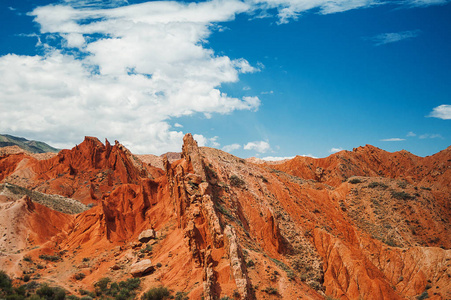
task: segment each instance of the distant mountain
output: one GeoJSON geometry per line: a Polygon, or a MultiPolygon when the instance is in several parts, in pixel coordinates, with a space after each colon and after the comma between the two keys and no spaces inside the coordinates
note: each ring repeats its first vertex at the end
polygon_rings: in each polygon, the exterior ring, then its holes
{"type": "Polygon", "coordinates": [[[31,141],[24,138],[8,135],[4,135],[0,134],[0,147],[13,146],[17,146],[29,152],[34,153],[40,153],[53,152],[58,153],[59,149],[54,148],[43,142],[31,140],[31,141]]]}

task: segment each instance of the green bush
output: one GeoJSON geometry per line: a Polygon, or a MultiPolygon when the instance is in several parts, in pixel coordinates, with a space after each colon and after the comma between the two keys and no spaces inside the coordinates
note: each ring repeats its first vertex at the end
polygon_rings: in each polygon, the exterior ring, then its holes
{"type": "Polygon", "coordinates": [[[278,290],[275,288],[271,287],[267,287],[263,290],[261,291],[264,292],[270,295],[278,295],[278,290]]]}
{"type": "Polygon", "coordinates": [[[63,259],[59,256],[55,255],[39,255],[39,258],[45,260],[55,262],[62,260],[63,259]]]}
{"type": "Polygon", "coordinates": [[[24,255],[23,260],[28,262],[32,262],[32,258],[29,256],[25,256],[24,255]]]}
{"type": "Polygon", "coordinates": [[[410,194],[403,191],[400,192],[394,191],[391,192],[392,197],[397,199],[400,200],[410,200],[415,198],[414,196],[410,195],[410,194]]]}
{"type": "Polygon", "coordinates": [[[426,291],[424,291],[421,295],[417,296],[417,299],[420,300],[428,299],[429,297],[428,292],[426,291]]]}
{"type": "Polygon", "coordinates": [[[179,292],[181,291],[177,292],[174,299],[177,300],[189,300],[189,297],[188,297],[186,292],[179,292]]]}
{"type": "Polygon", "coordinates": [[[0,271],[0,296],[5,295],[11,294],[12,292],[12,282],[10,278],[4,271],[0,271]]]}
{"type": "Polygon", "coordinates": [[[372,182],[367,186],[370,188],[375,188],[379,187],[383,189],[387,189],[388,187],[387,185],[381,182],[372,182]]]}
{"type": "Polygon", "coordinates": [[[146,292],[141,298],[143,300],[158,300],[169,299],[170,294],[169,290],[165,287],[155,287],[157,288],[153,288],[146,292]]]}
{"type": "Polygon", "coordinates": [[[363,182],[361,180],[357,178],[352,178],[354,179],[350,179],[348,182],[352,184],[357,184],[363,182]]]}
{"type": "Polygon", "coordinates": [[[51,287],[46,284],[43,284],[36,292],[36,294],[43,298],[47,300],[61,300],[65,299],[66,295],[66,293],[64,289],[57,287],[51,287]]]}
{"type": "Polygon", "coordinates": [[[230,184],[235,187],[243,187],[245,184],[245,182],[240,178],[236,175],[232,175],[229,179],[230,179],[230,184]]]}

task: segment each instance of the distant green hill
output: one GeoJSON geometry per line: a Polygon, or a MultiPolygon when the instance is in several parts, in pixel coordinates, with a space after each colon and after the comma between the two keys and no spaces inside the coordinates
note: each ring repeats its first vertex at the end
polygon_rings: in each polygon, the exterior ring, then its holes
{"type": "Polygon", "coordinates": [[[11,146],[18,146],[23,149],[29,152],[34,153],[40,153],[53,152],[58,153],[59,149],[54,148],[43,142],[35,141],[31,141],[24,138],[12,136],[10,135],[4,135],[0,134],[0,147],[11,146]]]}

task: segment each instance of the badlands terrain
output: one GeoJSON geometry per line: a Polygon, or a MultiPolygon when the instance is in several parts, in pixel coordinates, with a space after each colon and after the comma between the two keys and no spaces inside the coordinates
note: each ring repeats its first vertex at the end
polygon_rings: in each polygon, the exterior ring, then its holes
{"type": "Polygon", "coordinates": [[[281,163],[263,163],[256,160],[245,160],[216,149],[199,147],[191,135],[186,134],[181,154],[172,153],[162,157],[147,155],[136,156],[118,142],[113,145],[89,136],[73,149],[52,153],[35,154],[11,145],[0,149],[0,270],[0,299],[13,295],[1,283],[10,278],[17,292],[25,298],[37,293],[44,299],[81,298],[152,299],[149,291],[178,299],[451,299],[451,147],[431,156],[419,157],[405,151],[390,153],[369,145],[318,159],[299,156],[281,163]],[[58,289],[60,298],[50,292],[45,294],[42,287],[58,289]]]}

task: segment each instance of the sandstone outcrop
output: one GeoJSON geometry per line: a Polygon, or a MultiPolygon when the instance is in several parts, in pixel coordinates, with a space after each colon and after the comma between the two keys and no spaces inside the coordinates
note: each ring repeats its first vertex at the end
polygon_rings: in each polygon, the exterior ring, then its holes
{"type": "Polygon", "coordinates": [[[338,299],[414,299],[427,296],[431,299],[451,299],[451,207],[449,201],[451,193],[451,147],[429,157],[418,157],[405,151],[390,153],[369,145],[349,151],[343,151],[321,159],[298,157],[278,163],[252,163],[216,149],[200,147],[189,133],[185,137],[181,156],[176,159],[162,158],[161,170],[137,158],[118,142],[113,145],[88,137],[79,145],[70,150],[61,150],[58,155],[40,160],[24,152],[5,152],[0,158],[0,183],[23,188],[29,192],[30,197],[20,198],[0,188],[0,267],[18,278],[32,269],[39,282],[53,282],[76,294],[79,288],[88,289],[103,276],[123,280],[132,276],[141,277],[142,293],[157,283],[173,290],[187,292],[190,299],[219,299],[226,296],[237,299],[322,299],[326,297],[338,299]],[[34,192],[57,194],[89,204],[88,210],[71,215],[55,211],[33,200],[34,192]],[[72,290],[74,274],[83,273],[86,277],[72,290]],[[55,259],[51,263],[39,257],[55,259]]]}
{"type": "Polygon", "coordinates": [[[156,233],[154,229],[148,229],[140,233],[138,240],[142,243],[146,243],[150,241],[151,239],[155,239],[156,237],[156,233]]]}
{"type": "Polygon", "coordinates": [[[154,270],[154,266],[152,264],[150,259],[146,259],[132,265],[130,268],[130,274],[134,277],[140,277],[145,275],[153,271],[154,270]]]}

